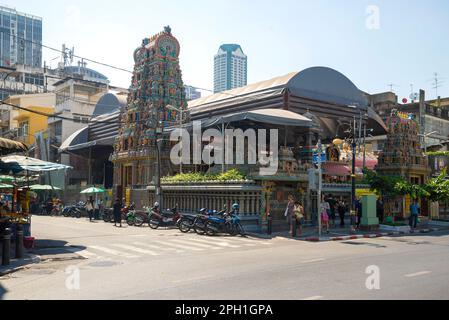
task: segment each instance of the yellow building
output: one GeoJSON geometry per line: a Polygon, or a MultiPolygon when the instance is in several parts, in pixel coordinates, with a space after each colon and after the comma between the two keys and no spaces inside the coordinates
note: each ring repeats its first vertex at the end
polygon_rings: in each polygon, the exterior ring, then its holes
{"type": "Polygon", "coordinates": [[[10,96],[6,102],[29,110],[31,111],[17,109],[13,118],[14,125],[17,129],[17,140],[28,145],[33,145],[35,142],[35,134],[39,132],[46,131],[48,128],[48,118],[45,114],[53,114],[55,108],[56,98],[54,93],[45,93],[41,94],[33,94],[10,96]]]}

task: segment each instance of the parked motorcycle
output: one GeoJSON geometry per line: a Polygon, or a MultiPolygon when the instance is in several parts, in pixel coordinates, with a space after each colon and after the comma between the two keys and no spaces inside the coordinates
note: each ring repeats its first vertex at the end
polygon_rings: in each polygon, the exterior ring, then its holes
{"type": "Polygon", "coordinates": [[[62,214],[64,217],[81,218],[82,213],[81,209],[74,205],[64,207],[62,214]]]}
{"type": "Polygon", "coordinates": [[[238,215],[239,206],[238,204],[234,204],[230,213],[222,212],[221,211],[220,216],[211,216],[206,223],[206,233],[211,236],[221,233],[227,233],[233,236],[238,235],[244,236],[245,234],[244,228],[241,224],[241,220],[238,215]]]}
{"type": "Polygon", "coordinates": [[[196,233],[200,234],[204,234],[205,232],[205,223],[208,217],[207,209],[204,208],[199,211],[199,214],[195,215],[182,215],[179,221],[178,222],[178,226],[179,230],[183,233],[187,233],[191,231],[193,229],[196,233]]]}
{"type": "MultiPolygon", "coordinates": [[[[202,208],[191,224],[191,229],[193,228],[194,231],[199,235],[203,235],[207,233],[207,223],[210,219],[211,218],[217,215],[222,215],[227,211],[225,210],[219,212],[215,210],[208,210],[204,208],[202,208]]],[[[187,228],[187,223],[185,222],[184,221],[182,227],[180,222],[180,228],[184,229],[184,233],[187,228]]]]}
{"type": "Polygon", "coordinates": [[[103,221],[107,223],[114,222],[113,210],[111,209],[105,209],[103,213],[103,221]]]}
{"type": "Polygon", "coordinates": [[[177,208],[174,208],[165,212],[160,212],[160,209],[156,208],[153,208],[150,213],[148,219],[148,223],[151,229],[157,229],[160,227],[169,227],[178,225],[178,221],[180,220],[181,216],[177,208]]]}
{"type": "Polygon", "coordinates": [[[131,226],[135,226],[139,227],[143,225],[145,221],[145,217],[140,213],[135,210],[131,210],[127,215],[127,219],[126,220],[128,225],[131,226]]]}

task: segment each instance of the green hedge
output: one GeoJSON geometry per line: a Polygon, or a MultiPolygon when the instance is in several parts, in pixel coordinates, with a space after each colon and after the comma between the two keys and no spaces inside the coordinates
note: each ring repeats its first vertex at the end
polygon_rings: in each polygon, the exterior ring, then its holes
{"type": "Polygon", "coordinates": [[[174,176],[167,176],[162,178],[161,181],[164,183],[190,182],[218,181],[239,181],[246,180],[246,175],[236,169],[232,169],[224,173],[216,174],[192,173],[188,173],[178,174],[174,176]]]}

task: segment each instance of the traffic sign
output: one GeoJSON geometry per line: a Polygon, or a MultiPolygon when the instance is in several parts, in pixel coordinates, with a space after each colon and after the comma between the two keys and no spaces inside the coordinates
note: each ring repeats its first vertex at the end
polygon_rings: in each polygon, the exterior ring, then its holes
{"type": "MultiPolygon", "coordinates": [[[[314,154],[313,157],[313,162],[314,164],[318,164],[318,160],[319,160],[318,154],[314,154]]],[[[321,163],[325,163],[326,161],[326,153],[322,153],[321,156],[321,163]]]]}

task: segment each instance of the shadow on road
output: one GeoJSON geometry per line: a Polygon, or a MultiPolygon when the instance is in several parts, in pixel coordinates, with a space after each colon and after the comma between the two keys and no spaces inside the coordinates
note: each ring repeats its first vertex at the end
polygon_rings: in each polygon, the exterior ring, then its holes
{"type": "Polygon", "coordinates": [[[33,249],[29,250],[30,253],[38,255],[42,257],[49,256],[65,255],[70,254],[74,254],[87,248],[83,246],[75,245],[67,246],[68,242],[61,240],[56,240],[40,239],[35,241],[35,245],[33,249]]]}
{"type": "Polygon", "coordinates": [[[3,296],[7,293],[7,291],[0,283],[0,300],[3,300],[3,296]]]}

